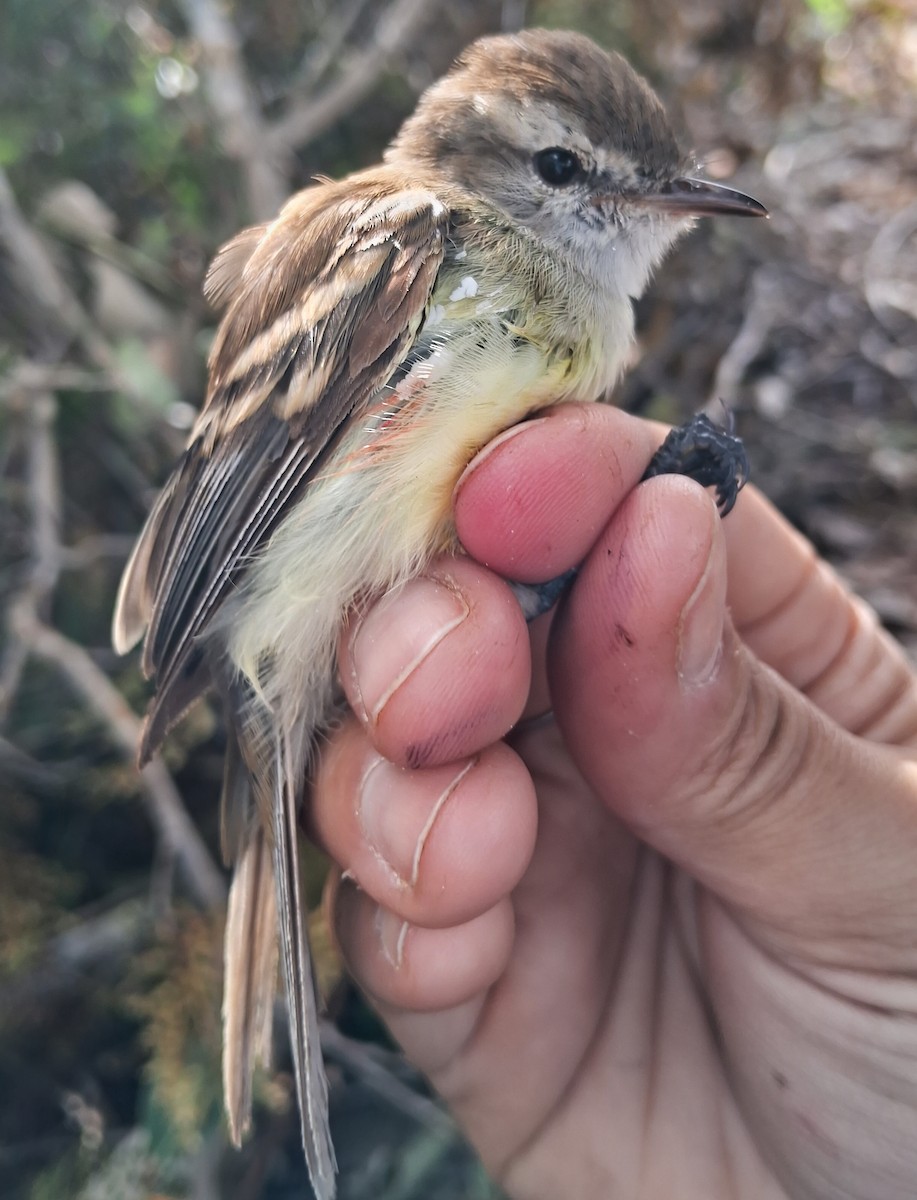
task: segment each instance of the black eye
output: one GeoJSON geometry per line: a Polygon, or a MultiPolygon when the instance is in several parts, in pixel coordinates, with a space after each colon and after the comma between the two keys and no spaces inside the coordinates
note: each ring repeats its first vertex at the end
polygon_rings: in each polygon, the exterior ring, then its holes
{"type": "Polygon", "coordinates": [[[537,172],[544,181],[553,186],[564,186],[570,183],[579,176],[582,171],[582,166],[577,156],[571,151],[561,147],[552,147],[539,151],[534,158],[534,165],[537,172]]]}

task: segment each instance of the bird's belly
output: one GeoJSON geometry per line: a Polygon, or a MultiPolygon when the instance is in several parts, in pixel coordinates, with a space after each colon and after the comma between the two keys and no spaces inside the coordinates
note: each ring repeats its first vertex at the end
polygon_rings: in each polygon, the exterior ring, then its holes
{"type": "Polygon", "coordinates": [[[447,344],[417,364],[395,388],[382,391],[368,414],[355,421],[328,465],[311,484],[250,567],[223,626],[232,664],[252,681],[258,680],[267,702],[288,704],[292,689],[306,698],[303,720],[320,725],[333,679],[335,645],[345,615],[361,596],[388,591],[419,572],[432,555],[453,545],[451,501],[455,484],[471,457],[497,433],[565,395],[566,363],[551,366],[543,352],[527,342],[512,350],[476,339],[464,345],[447,344]],[[272,664],[265,679],[264,662],[272,664]]]}

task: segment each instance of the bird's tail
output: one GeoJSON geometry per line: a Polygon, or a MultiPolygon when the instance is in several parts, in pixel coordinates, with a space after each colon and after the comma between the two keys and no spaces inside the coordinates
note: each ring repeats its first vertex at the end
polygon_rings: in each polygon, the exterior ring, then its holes
{"type": "Polygon", "coordinates": [[[327,1086],[321,1055],[316,991],[312,971],[298,855],[298,816],[303,799],[309,738],[288,733],[275,722],[267,722],[255,733],[251,724],[231,730],[224,787],[223,828],[224,852],[234,865],[225,937],[223,1080],[226,1106],[232,1140],[238,1145],[251,1120],[252,1078],[256,1063],[267,1061],[270,1046],[271,1016],[279,944],[287,1001],[291,1045],[304,1151],[316,1200],[334,1200],[336,1164],[329,1131],[327,1086]]]}

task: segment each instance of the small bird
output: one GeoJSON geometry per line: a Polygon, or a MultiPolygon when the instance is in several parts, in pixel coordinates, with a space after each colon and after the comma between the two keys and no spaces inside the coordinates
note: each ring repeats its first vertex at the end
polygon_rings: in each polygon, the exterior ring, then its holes
{"type": "Polygon", "coordinates": [[[153,509],[124,572],[113,623],[113,645],[124,653],[144,636],[142,666],[156,684],[139,751],[143,763],[201,694],[214,687],[225,703],[228,742],[221,808],[222,853],[233,869],[225,940],[224,1087],[231,1136],[237,1145],[250,1122],[254,1064],[268,1057],[278,949],[282,963],[305,1154],[318,1200],[334,1197],[335,1174],[297,853],[298,822],[316,742],[342,701],[335,670],[335,644],[345,619],[364,599],[399,587],[438,553],[460,552],[451,512],[452,489],[470,458],[500,431],[551,405],[605,398],[624,366],[634,335],[633,304],[666,251],[699,215],[767,215],[755,200],[727,188],[685,177],[683,160],[658,98],[625,60],[576,33],[531,30],[477,40],[422,97],[378,165],[337,181],[323,180],[292,197],[275,220],[243,231],[218,252],[203,286],[209,301],[225,311],[210,355],[208,392],[186,449],[153,509]]]}

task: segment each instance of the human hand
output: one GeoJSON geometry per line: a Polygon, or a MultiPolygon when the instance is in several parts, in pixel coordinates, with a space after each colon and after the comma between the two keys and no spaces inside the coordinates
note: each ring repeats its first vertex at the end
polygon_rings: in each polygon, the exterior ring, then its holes
{"type": "Polygon", "coordinates": [[[355,713],[324,753],[314,793],[313,832],[354,881],[333,883],[333,917],[345,958],[402,1045],[453,1110],[495,1176],[513,1197],[619,1197],[900,1200],[914,1191],[917,1161],[917,684],[896,646],[760,496],[747,488],[733,514],[721,523],[709,497],[685,478],[663,477],[635,486],[658,441],[654,428],[610,408],[562,408],[499,439],[475,461],[456,493],[456,520],[471,559],[442,560],[397,596],[383,598],[349,633],[341,650],[342,678],[355,713]],[[500,575],[536,582],[582,562],[582,571],[547,632],[547,619],[529,631],[500,575]],[[552,707],[557,722],[529,719],[552,707]]]}

